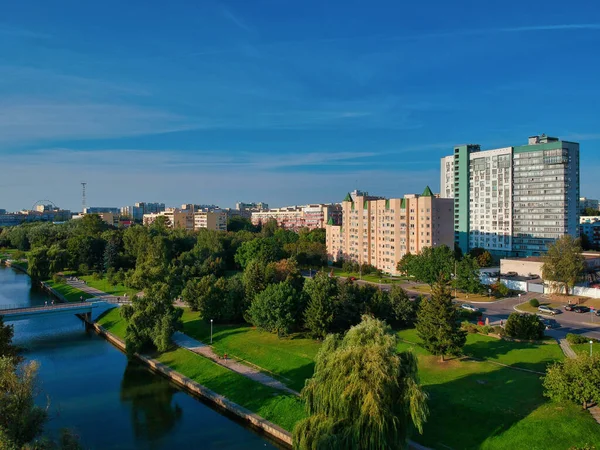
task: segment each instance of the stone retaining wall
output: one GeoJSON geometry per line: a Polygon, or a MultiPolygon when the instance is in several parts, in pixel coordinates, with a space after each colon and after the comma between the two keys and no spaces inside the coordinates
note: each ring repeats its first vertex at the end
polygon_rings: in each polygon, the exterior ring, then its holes
{"type": "MultiPolygon", "coordinates": [[[[290,446],[292,445],[292,441],[291,434],[282,428],[268,421],[245,408],[210,390],[189,378],[154,359],[138,354],[134,355],[152,370],[167,377],[190,393],[197,395],[213,403],[259,428],[277,440],[290,446]]],[[[101,326],[95,323],[90,323],[97,333],[105,338],[116,347],[125,352],[125,344],[121,339],[106,330],[101,326]]]]}

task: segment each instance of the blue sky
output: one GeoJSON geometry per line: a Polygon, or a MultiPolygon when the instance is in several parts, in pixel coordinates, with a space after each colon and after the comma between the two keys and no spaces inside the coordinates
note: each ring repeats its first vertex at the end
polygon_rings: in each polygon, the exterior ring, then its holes
{"type": "Polygon", "coordinates": [[[600,6],[597,2],[519,1],[337,1],[291,0],[105,1],[101,2],[24,0],[0,4],[0,207],[12,210],[30,207],[36,200],[47,199],[76,211],[81,204],[80,181],[88,182],[88,206],[118,206],[140,201],[216,203],[227,208],[238,201],[265,201],[274,206],[299,203],[341,201],[347,191],[357,188],[387,197],[422,191],[426,184],[439,189],[439,159],[459,143],[479,143],[486,149],[525,143],[528,135],[545,133],[582,143],[582,195],[600,197],[600,186],[594,179],[600,168],[600,6]]]}

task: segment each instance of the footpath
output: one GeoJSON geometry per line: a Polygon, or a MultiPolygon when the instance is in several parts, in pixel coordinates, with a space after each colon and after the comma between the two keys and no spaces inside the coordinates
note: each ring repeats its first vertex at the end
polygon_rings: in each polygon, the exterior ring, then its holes
{"type": "Polygon", "coordinates": [[[187,350],[205,357],[226,368],[242,375],[252,380],[260,383],[266,386],[299,396],[300,393],[291,389],[281,382],[255,368],[249,366],[228,358],[226,359],[218,356],[211,347],[180,332],[175,332],[172,338],[176,345],[187,350]]]}
{"type": "Polygon", "coordinates": [[[103,300],[112,301],[125,300],[127,297],[121,297],[112,295],[105,292],[89,286],[83,281],[78,279],[74,280],[67,278],[66,283],[70,286],[81,291],[103,300]]]}

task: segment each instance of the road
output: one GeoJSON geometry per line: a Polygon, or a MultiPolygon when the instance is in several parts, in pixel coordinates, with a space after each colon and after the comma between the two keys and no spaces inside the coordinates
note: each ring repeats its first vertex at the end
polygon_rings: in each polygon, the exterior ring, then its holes
{"type": "MultiPolygon", "coordinates": [[[[549,330],[545,333],[557,339],[564,338],[567,333],[581,334],[587,336],[600,339],[600,317],[596,317],[589,313],[576,313],[562,310],[562,312],[554,316],[547,316],[554,319],[560,324],[559,328],[549,330]]],[[[491,324],[499,324],[501,320],[506,321],[509,315],[514,311],[514,307],[520,303],[525,303],[534,298],[543,299],[543,294],[531,293],[525,293],[518,297],[513,297],[487,303],[471,303],[479,308],[483,312],[484,316],[489,318],[491,324]]],[[[405,283],[400,286],[408,293],[414,295],[423,295],[423,293],[415,290],[416,283],[405,283]]],[[[387,284],[379,284],[371,283],[360,280],[354,281],[359,284],[371,284],[387,291],[391,290],[391,285],[387,284]]],[[[304,276],[308,276],[307,272],[304,276]]]]}

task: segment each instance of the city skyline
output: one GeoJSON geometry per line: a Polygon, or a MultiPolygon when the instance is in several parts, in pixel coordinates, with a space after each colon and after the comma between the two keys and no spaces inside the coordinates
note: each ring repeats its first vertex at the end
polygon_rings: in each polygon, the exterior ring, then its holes
{"type": "Polygon", "coordinates": [[[17,210],[46,197],[65,209],[80,210],[80,181],[88,182],[88,206],[121,206],[145,199],[175,205],[187,202],[206,202],[232,208],[236,201],[264,201],[274,206],[339,202],[348,190],[359,189],[390,197],[413,192],[415,187],[426,183],[439,192],[439,159],[460,143],[477,143],[490,150],[506,142],[525,145],[524,136],[544,133],[581,144],[581,195],[600,198],[600,189],[592,178],[600,168],[598,125],[594,108],[600,97],[595,81],[600,74],[600,65],[590,57],[600,41],[600,11],[592,5],[573,8],[560,2],[510,2],[499,5],[447,5],[440,1],[403,5],[386,0],[367,5],[305,3],[300,7],[267,2],[219,2],[191,5],[176,1],[168,7],[145,6],[143,13],[133,4],[106,2],[101,12],[86,4],[72,5],[69,14],[45,8],[40,0],[7,5],[0,27],[0,49],[4,56],[0,71],[0,165],[4,169],[0,189],[0,209],[17,210]]]}

